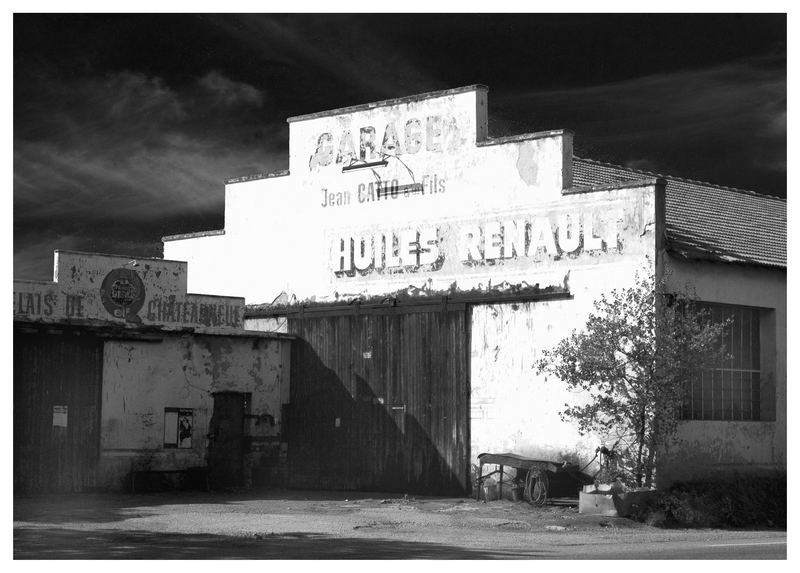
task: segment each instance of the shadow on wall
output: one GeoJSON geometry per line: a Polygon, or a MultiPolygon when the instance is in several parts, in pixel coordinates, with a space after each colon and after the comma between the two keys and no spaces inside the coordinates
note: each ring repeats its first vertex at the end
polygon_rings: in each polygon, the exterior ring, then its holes
{"type": "Polygon", "coordinates": [[[292,392],[287,422],[289,483],[292,487],[460,495],[468,492],[466,447],[452,436],[459,435],[457,425],[466,423],[462,416],[446,412],[436,403],[437,384],[405,378],[397,374],[397,361],[386,360],[386,369],[371,369],[351,357],[363,356],[356,341],[339,347],[340,352],[330,359],[344,376],[329,368],[309,342],[297,338],[292,347],[292,392]],[[432,436],[439,436],[439,447],[432,436]],[[421,392],[427,384],[428,392],[421,392]]]}

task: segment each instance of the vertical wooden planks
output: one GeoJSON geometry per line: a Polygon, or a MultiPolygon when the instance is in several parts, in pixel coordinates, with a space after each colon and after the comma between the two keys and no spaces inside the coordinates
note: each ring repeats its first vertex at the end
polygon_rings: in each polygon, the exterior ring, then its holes
{"type": "Polygon", "coordinates": [[[301,338],[296,345],[300,350],[293,352],[292,410],[294,419],[302,430],[290,433],[289,456],[294,485],[308,487],[330,487],[340,489],[376,489],[438,493],[463,493],[469,490],[467,460],[468,415],[467,336],[466,311],[436,307],[431,310],[408,312],[352,312],[333,315],[312,315],[289,319],[289,331],[301,338]],[[340,418],[340,427],[335,426],[335,418],[340,418]]]}
{"type": "Polygon", "coordinates": [[[14,490],[21,493],[56,492],[77,492],[96,486],[100,436],[100,397],[102,378],[102,340],[86,335],[27,333],[15,332],[14,343],[14,490]]]}

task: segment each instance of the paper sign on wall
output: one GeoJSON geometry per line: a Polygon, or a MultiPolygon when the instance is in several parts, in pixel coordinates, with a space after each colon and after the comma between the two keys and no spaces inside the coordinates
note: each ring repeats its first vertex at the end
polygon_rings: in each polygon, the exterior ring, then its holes
{"type": "Polygon", "coordinates": [[[68,406],[64,405],[53,405],[53,427],[67,427],[68,419],[68,406]]]}

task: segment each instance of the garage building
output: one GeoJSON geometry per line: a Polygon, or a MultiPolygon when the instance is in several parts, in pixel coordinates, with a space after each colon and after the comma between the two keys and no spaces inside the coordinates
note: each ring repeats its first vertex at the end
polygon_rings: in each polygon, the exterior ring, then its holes
{"type": "Polygon", "coordinates": [[[716,369],[693,390],[676,442],[662,458],[660,480],[700,476],[719,471],[772,471],[786,468],[786,201],[754,192],[638,171],[573,156],[573,132],[558,130],[495,138],[488,135],[488,88],[476,85],[289,118],[289,170],[229,179],[225,192],[225,229],[164,238],[164,257],[190,262],[190,289],[246,297],[246,328],[295,335],[291,353],[292,382],[282,439],[287,445],[288,484],[298,486],[452,493],[468,492],[478,453],[508,451],[529,457],[586,463],[600,444],[558,417],[564,405],[582,399],[538,375],[532,365],[542,352],[583,324],[600,295],[629,284],[650,260],[676,290],[690,284],[698,299],[735,319],[735,360],[716,369]]]}

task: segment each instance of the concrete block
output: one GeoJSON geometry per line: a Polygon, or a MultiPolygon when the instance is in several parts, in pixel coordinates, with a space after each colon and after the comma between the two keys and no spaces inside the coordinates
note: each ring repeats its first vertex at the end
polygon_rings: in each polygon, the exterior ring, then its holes
{"type": "Polygon", "coordinates": [[[654,499],[657,494],[655,490],[614,493],[597,491],[593,492],[587,492],[583,491],[579,493],[579,513],[590,515],[600,515],[612,517],[627,517],[631,514],[635,506],[640,506],[650,500],[654,499]]]}

